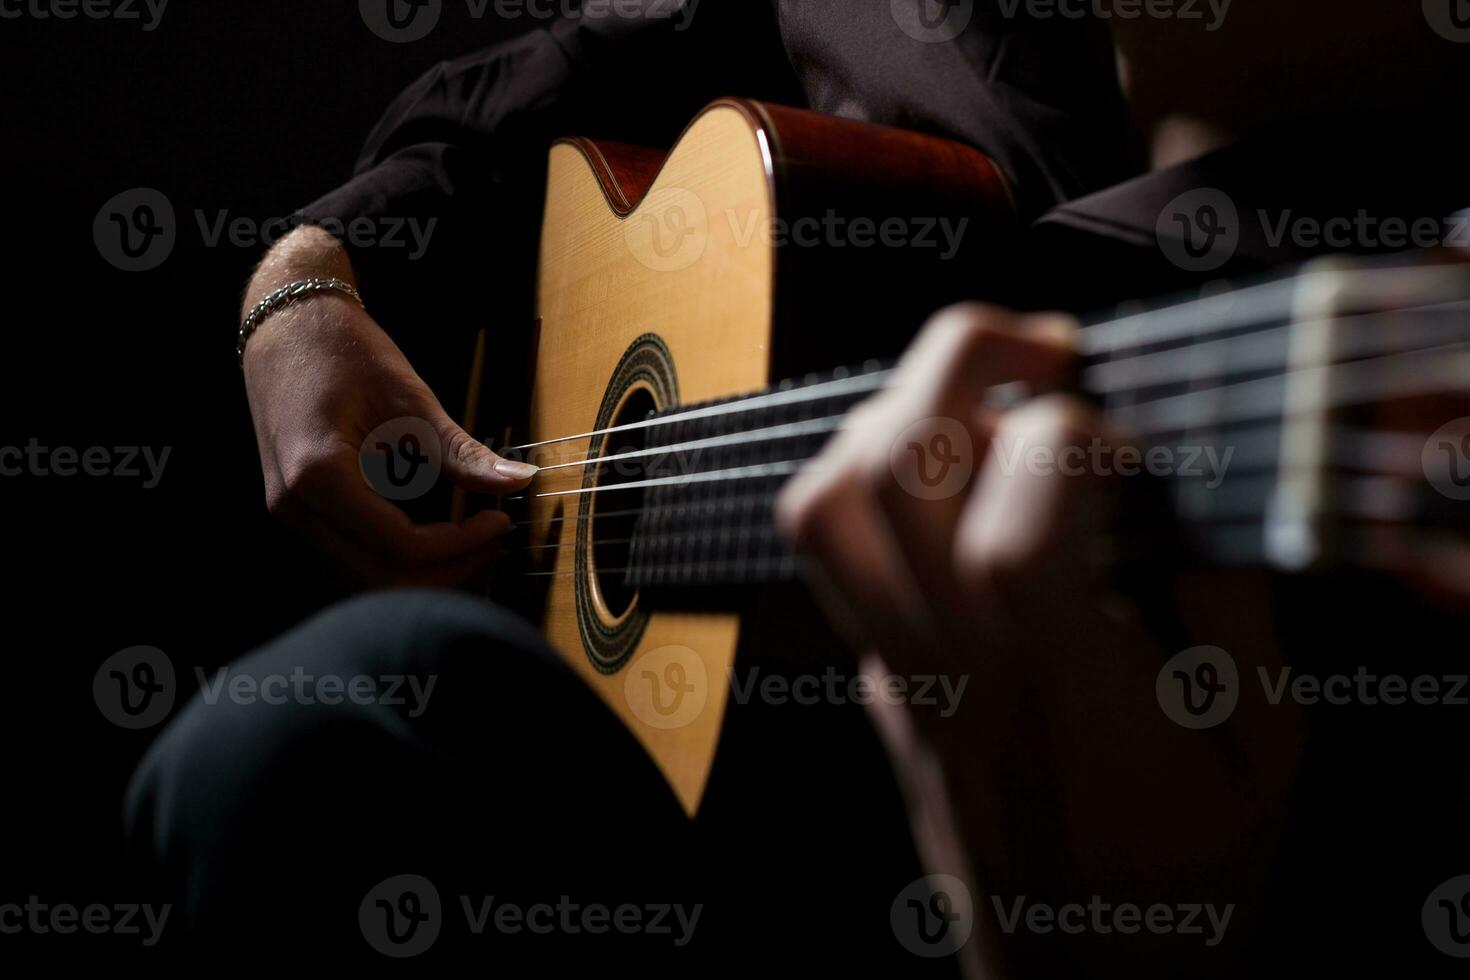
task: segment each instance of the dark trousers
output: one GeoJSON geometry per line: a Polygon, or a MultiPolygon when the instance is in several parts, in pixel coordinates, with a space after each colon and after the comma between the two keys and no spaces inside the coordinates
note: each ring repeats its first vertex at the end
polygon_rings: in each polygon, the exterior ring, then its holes
{"type": "Polygon", "coordinates": [[[134,776],[125,807],[129,837],[157,900],[176,903],[165,944],[178,953],[207,949],[230,960],[331,957],[387,966],[406,952],[427,963],[465,956],[485,966],[627,966],[714,971],[852,965],[909,973],[949,968],[905,953],[888,920],[893,898],[920,873],[893,778],[860,708],[852,705],[733,706],[716,772],[698,819],[690,822],[632,736],[526,623],[490,604],[448,592],[400,591],[374,594],[336,606],[230,667],[224,688],[197,697],[165,730],[134,776]]]}

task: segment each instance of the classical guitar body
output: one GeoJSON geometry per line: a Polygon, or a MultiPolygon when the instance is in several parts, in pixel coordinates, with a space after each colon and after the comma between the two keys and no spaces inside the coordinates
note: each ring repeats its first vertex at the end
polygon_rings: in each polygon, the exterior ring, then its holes
{"type": "MultiPolygon", "coordinates": [[[[699,451],[663,460],[675,467],[661,475],[649,467],[649,436],[662,437],[669,424],[628,428],[690,406],[760,391],[775,381],[822,367],[895,353],[948,288],[961,295],[960,268],[973,280],[977,262],[1002,245],[1013,224],[1000,174],[982,154],[952,142],[740,100],[713,103],[693,121],[668,154],[574,138],[552,147],[539,261],[538,324],[529,415],[508,441],[542,469],[523,499],[505,505],[524,527],[524,566],[548,640],[639,738],[689,814],[695,813],[708,781],[725,719],[731,672],[741,651],[744,588],[790,572],[791,560],[769,541],[713,540],[703,542],[705,560],[649,566],[648,523],[638,524],[653,495],[673,493],[699,451]],[[889,217],[902,219],[910,239],[932,221],[933,249],[817,240],[842,221],[841,234],[863,241],[889,217]],[[939,220],[965,228],[964,255],[944,255],[939,220]],[[916,275],[928,285],[921,304],[908,301],[916,275]],[[630,555],[630,540],[641,532],[643,553],[630,555]],[[626,569],[637,564],[645,578],[631,584],[626,569]],[[669,571],[702,570],[695,582],[669,571]],[[730,550],[721,564],[710,557],[722,545],[730,550]]],[[[742,458],[696,467],[741,478],[752,468],[742,458]]],[[[703,444],[719,441],[719,428],[692,433],[703,444]]],[[[699,522],[697,506],[716,506],[692,499],[678,503],[699,522]]],[[[776,481],[767,481],[758,506],[768,510],[776,481]]],[[[721,508],[746,507],[726,488],[721,508]]]]}
{"type": "MultiPolygon", "coordinates": [[[[553,146],[539,260],[538,325],[526,416],[489,441],[542,467],[526,492],[501,502],[519,527],[497,596],[539,620],[550,642],[638,738],[691,816],[705,794],[723,736],[732,734],[731,683],[746,665],[838,656],[797,589],[799,562],[774,529],[773,506],[783,482],[816,457],[852,407],[888,382],[883,359],[896,355],[926,315],[954,298],[1003,300],[1014,264],[1015,223],[1005,182],[983,154],[949,141],[747,101],[723,99],[699,114],[669,153],[574,138],[553,146]]],[[[1124,526],[1119,554],[1131,568],[1185,560],[1299,571],[1365,563],[1400,538],[1465,534],[1459,472],[1412,468],[1407,484],[1389,455],[1363,450],[1393,439],[1400,406],[1437,395],[1464,395],[1470,268],[1459,257],[1431,254],[1367,262],[1331,257],[1285,276],[1088,325],[1078,334],[1079,388],[1116,424],[1168,459],[1198,460],[1206,447],[1221,461],[1212,472],[1178,471],[1140,484],[1148,528],[1177,524],[1179,535],[1124,526]]],[[[1458,430],[1440,438],[1450,450],[1470,436],[1458,430]]],[[[1406,458],[1417,459],[1424,440],[1416,436],[1406,458]]]]}

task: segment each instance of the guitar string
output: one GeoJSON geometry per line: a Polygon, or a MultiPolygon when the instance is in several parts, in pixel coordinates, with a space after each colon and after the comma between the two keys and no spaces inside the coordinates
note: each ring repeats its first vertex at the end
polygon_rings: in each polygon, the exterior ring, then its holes
{"type": "MultiPolygon", "coordinates": [[[[1335,425],[1328,428],[1327,442],[1332,451],[1330,456],[1334,470],[1375,473],[1384,478],[1402,480],[1418,478],[1420,439],[1370,431],[1348,426],[1335,425]]],[[[665,514],[682,511],[694,512],[703,509],[710,512],[707,516],[713,518],[717,509],[727,510],[773,504],[778,492],[772,490],[759,493],[621,509],[585,514],[567,514],[549,518],[514,521],[513,528],[558,524],[575,524],[602,518],[648,514],[665,514]]],[[[1240,486],[1243,477],[1258,482],[1274,473],[1275,457],[1263,458],[1254,465],[1243,465],[1238,453],[1231,468],[1234,478],[1228,483],[1231,488],[1240,486]]],[[[508,549],[512,551],[533,550],[556,546],[528,546],[508,549]]]]}
{"type": "Polygon", "coordinates": [[[646,513],[660,513],[677,511],[682,508],[689,509],[716,504],[723,507],[733,507],[768,503],[774,500],[777,493],[773,490],[768,492],[722,497],[704,501],[687,501],[654,507],[648,506],[605,511],[596,514],[570,515],[541,519],[531,519],[513,522],[512,527],[527,527],[565,523],[569,524],[592,520],[598,517],[634,516],[646,513]]]}
{"type": "Polygon", "coordinates": [[[1459,342],[1407,353],[1371,358],[1346,364],[1327,364],[1297,369],[1281,374],[1108,409],[1140,436],[1152,436],[1195,429],[1210,429],[1278,418],[1284,421],[1320,411],[1349,407],[1369,401],[1452,391],[1464,391],[1470,378],[1470,366],[1463,355],[1470,349],[1470,342],[1459,342]],[[1307,409],[1274,408],[1285,399],[1288,386],[1308,376],[1332,381],[1329,394],[1307,409]],[[1196,410],[1203,402],[1218,402],[1222,395],[1234,401],[1231,411],[1212,416],[1196,410]],[[1144,410],[1152,416],[1150,423],[1136,426],[1127,421],[1128,414],[1144,410]],[[1164,412],[1172,412],[1175,420],[1165,423],[1159,421],[1164,412]]]}
{"type": "MultiPolygon", "coordinates": [[[[1202,331],[1197,317],[1191,324],[1192,333],[1182,332],[1179,312],[1229,302],[1232,307],[1254,291],[1247,290],[1080,328],[1078,350],[1085,357],[1098,358],[1115,351],[1151,346],[1186,337],[1207,338],[1256,325],[1264,327],[1251,335],[1253,342],[1282,337],[1297,327],[1311,328],[1328,322],[1349,323],[1365,329],[1400,321],[1405,315],[1436,312],[1455,313],[1470,307],[1470,300],[1450,299],[1399,308],[1389,312],[1323,317],[1266,326],[1287,316],[1288,311],[1269,315],[1255,311],[1233,317],[1202,331]],[[1103,329],[1122,332],[1123,342],[1112,345],[1088,343],[1088,332],[1103,329]],[[1151,334],[1143,334],[1141,325],[1154,316],[1175,317],[1151,334]]],[[[749,412],[765,408],[825,398],[870,394],[885,387],[896,369],[884,368],[850,376],[756,395],[595,430],[508,447],[500,451],[502,455],[519,454],[545,446],[640,429],[660,427],[696,419],[749,412]]],[[[1165,361],[1195,352],[1192,347],[1186,351],[1162,351],[1103,361],[1088,367],[1084,372],[1098,372],[1094,377],[1137,371],[1138,362],[1165,361]]],[[[1156,376],[1129,377],[1136,389],[1176,383],[1180,378],[1156,376]]],[[[1299,284],[1297,280],[1285,280],[1294,298],[1299,284]]],[[[1254,289],[1280,290],[1280,283],[1254,289]]],[[[1230,339],[1208,341],[1209,344],[1229,344],[1230,339]]]]}
{"type": "MultiPolygon", "coordinates": [[[[1285,366],[1276,345],[1267,342],[1278,339],[1289,328],[1279,327],[1233,340],[1211,341],[1196,348],[1167,351],[1097,364],[1084,370],[1082,389],[1091,395],[1108,396],[1120,391],[1132,391],[1183,383],[1195,379],[1190,359],[1213,350],[1227,351],[1235,358],[1228,372],[1219,372],[1217,378],[1285,366]],[[1138,369],[1128,367],[1136,362],[1172,364],[1172,369],[1157,369],[1140,382],[1138,369]],[[1114,375],[1121,375],[1124,383],[1107,380],[1114,375]],[[1242,342],[1241,348],[1231,351],[1227,345],[1242,342]]],[[[646,449],[541,466],[541,471],[583,467],[599,462],[608,462],[724,446],[733,447],[772,439],[789,438],[841,428],[838,415],[646,449]]],[[[1339,319],[1361,329],[1354,335],[1345,334],[1337,353],[1340,358],[1358,357],[1390,349],[1403,339],[1372,332],[1378,327],[1394,322],[1405,312],[1460,313],[1470,308],[1470,302],[1454,302],[1445,306],[1409,308],[1395,315],[1363,314],[1339,319]]],[[[1211,398],[1223,385],[1191,391],[1190,397],[1211,398]]],[[[1333,321],[1325,318],[1296,324],[1305,329],[1318,329],[1333,321]]],[[[1438,326],[1415,331],[1420,335],[1445,332],[1438,326]]],[[[1422,351],[1439,349],[1420,341],[1422,351]]],[[[1465,329],[1457,322],[1449,325],[1459,332],[1465,329]]],[[[619,432],[619,426],[603,432],[619,432]]]]}
{"type": "Polygon", "coordinates": [[[865,394],[880,388],[892,373],[892,369],[880,369],[871,372],[793,388],[769,392],[737,400],[699,407],[670,415],[665,415],[573,435],[568,435],[506,448],[501,454],[518,453],[548,445],[625,431],[668,425],[695,419],[753,411],[763,408],[852,394],[865,394]]]}
{"type": "Polygon", "coordinates": [[[587,466],[595,463],[604,464],[631,459],[711,448],[734,447],[763,442],[778,441],[834,431],[846,415],[837,415],[693,440],[666,446],[653,447],[606,456],[591,457],[581,460],[539,467],[540,472],[587,466]]]}
{"type": "Polygon", "coordinates": [[[1380,331],[1381,327],[1402,326],[1399,321],[1406,314],[1463,314],[1470,309],[1470,300],[1409,307],[1391,314],[1371,313],[1307,319],[1236,337],[1213,340],[1186,347],[1098,362],[1083,369],[1083,390],[1100,396],[1117,391],[1135,390],[1197,380],[1197,364],[1213,357],[1216,363],[1224,363],[1235,373],[1284,367],[1280,341],[1294,339],[1297,331],[1307,335],[1306,346],[1316,346],[1336,325],[1349,328],[1330,336],[1337,345],[1333,355],[1340,361],[1368,355],[1410,351],[1431,346],[1430,339],[1448,333],[1465,337],[1466,326],[1458,318],[1445,323],[1413,324],[1396,331],[1380,331]]]}
{"type": "MultiPolygon", "coordinates": [[[[1086,325],[1078,332],[1081,353],[1100,356],[1117,350],[1187,339],[1197,339],[1259,323],[1268,323],[1290,317],[1303,296],[1330,297],[1333,286],[1344,281],[1342,270],[1312,270],[1254,285],[1086,325]],[[1204,330],[1203,322],[1216,321],[1204,330]]],[[[1463,298],[1467,290],[1467,269],[1463,264],[1453,263],[1409,268],[1359,268],[1352,271],[1351,288],[1356,292],[1378,292],[1398,307],[1403,304],[1394,301],[1406,291],[1463,298]],[[1413,280],[1414,290],[1405,285],[1413,280]]],[[[1355,295],[1354,302],[1371,306],[1371,302],[1355,295]]]]}
{"type": "MultiPolygon", "coordinates": [[[[671,575],[712,572],[728,568],[740,573],[760,564],[797,565],[803,563],[804,557],[796,552],[785,550],[778,553],[715,559],[697,559],[622,566],[595,570],[596,575],[621,574],[629,572],[660,573],[671,575]]],[[[1339,529],[1340,536],[1366,535],[1365,528],[1392,526],[1414,532],[1425,540],[1443,539],[1444,535],[1409,522],[1415,517],[1411,512],[1378,513],[1369,508],[1347,505],[1322,507],[1323,515],[1364,521],[1362,526],[1345,525],[1339,529]]],[[[1245,540],[1264,552],[1266,511],[1246,515],[1206,515],[1190,523],[1200,532],[1215,540],[1230,536],[1245,540]]],[[[513,573],[518,578],[570,578],[579,574],[576,569],[513,573]]],[[[1109,536],[1121,542],[1122,536],[1115,532],[1109,536]]]]}
{"type": "MultiPolygon", "coordinates": [[[[1351,406],[1369,400],[1461,388],[1470,374],[1462,357],[1451,362],[1442,356],[1447,350],[1465,354],[1469,341],[1436,348],[1363,360],[1349,364],[1304,368],[1267,378],[1235,383],[1110,409],[1116,415],[1125,417],[1141,415],[1159,418],[1167,412],[1176,417],[1167,423],[1127,424],[1136,435],[1148,436],[1199,428],[1213,429],[1266,418],[1286,420],[1320,411],[1351,406]],[[1308,409],[1278,408],[1288,382],[1308,376],[1322,376],[1331,369],[1349,380],[1336,384],[1330,394],[1308,409]],[[1222,395],[1237,401],[1232,410],[1198,422],[1192,413],[1184,420],[1177,417],[1206,402],[1217,403],[1222,395]],[[1380,370],[1406,367],[1413,369],[1383,376],[1380,370]]],[[[507,497],[506,501],[572,496],[620,490],[789,475],[795,472],[794,461],[782,461],[674,476],[507,497]]]]}

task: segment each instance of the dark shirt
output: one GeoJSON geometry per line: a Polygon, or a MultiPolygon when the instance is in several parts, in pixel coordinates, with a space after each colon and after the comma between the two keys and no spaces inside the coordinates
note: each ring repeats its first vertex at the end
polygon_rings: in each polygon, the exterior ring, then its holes
{"type": "Polygon", "coordinates": [[[1237,144],[1180,165],[1139,176],[1059,205],[1035,222],[1027,235],[1025,264],[1036,270],[1025,305],[1097,314],[1123,301],[1161,297],[1255,279],[1327,255],[1379,255],[1440,246],[1470,249],[1470,222],[1455,216],[1470,204],[1470,183],[1465,180],[1458,135],[1439,118],[1409,112],[1391,119],[1356,116],[1293,123],[1290,127],[1257,133],[1237,144]]]}
{"type": "Polygon", "coordinates": [[[945,41],[897,15],[910,6],[940,11],[934,0],[636,0],[649,16],[577,16],[428,71],[395,101],[369,137],[351,180],[306,208],[308,219],[436,220],[426,251],[347,244],[370,309],[449,402],[457,401],[468,346],[478,328],[488,327],[509,358],[530,319],[546,151],[553,138],[572,134],[667,146],[702,106],[723,95],[741,95],[958,139],[985,151],[1006,174],[1027,232],[1005,292],[997,294],[993,270],[976,270],[974,296],[1024,307],[1099,314],[1120,301],[1190,290],[1218,279],[1237,280],[1325,253],[1394,251],[1391,218],[1411,229],[1465,207],[1453,128],[1431,120],[1335,120],[1266,135],[1178,167],[1139,176],[1126,148],[1131,145],[1108,37],[1096,23],[1060,18],[1028,20],[1023,5],[964,0],[949,4],[963,30],[945,41]],[[1179,261],[1181,236],[1219,261],[1179,261]],[[1198,223],[1208,217],[1220,238],[1198,223]]]}
{"type": "Polygon", "coordinates": [[[580,135],[667,146],[701,107],[719,96],[740,95],[955,138],[980,148],[996,161],[1010,181],[1022,218],[1028,222],[1061,202],[1107,186],[1127,175],[1123,118],[1110,43],[1098,25],[1062,18],[1028,21],[1021,6],[1007,19],[998,3],[958,0],[946,24],[964,27],[953,39],[936,41],[917,20],[901,25],[895,9],[942,10],[933,0],[697,0],[642,0],[650,17],[591,16],[562,20],[505,44],[431,69],[396,100],[368,139],[351,180],[306,209],[313,220],[438,218],[425,255],[409,260],[407,249],[349,247],[369,307],[416,363],[472,336],[494,301],[507,317],[523,317],[534,280],[535,232],[540,215],[546,147],[557,136],[580,135]]]}

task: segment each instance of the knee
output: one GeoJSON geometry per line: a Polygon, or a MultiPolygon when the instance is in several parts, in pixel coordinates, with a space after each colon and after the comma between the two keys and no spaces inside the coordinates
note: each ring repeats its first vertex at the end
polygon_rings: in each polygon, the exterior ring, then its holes
{"type": "Polygon", "coordinates": [[[312,799],[383,781],[383,769],[410,762],[416,753],[457,746],[472,723],[482,730],[487,714],[506,725],[521,725],[512,699],[497,713],[484,712],[486,695],[502,685],[529,685],[547,692],[566,668],[543,644],[535,630],[506,611],[465,595],[433,590],[395,590],[368,594],[336,605],[259,650],[200,679],[200,690],[150,747],[130,783],[124,805],[129,844],[152,867],[189,861],[188,853],[215,840],[251,831],[243,822],[285,809],[310,821],[312,799]]]}

